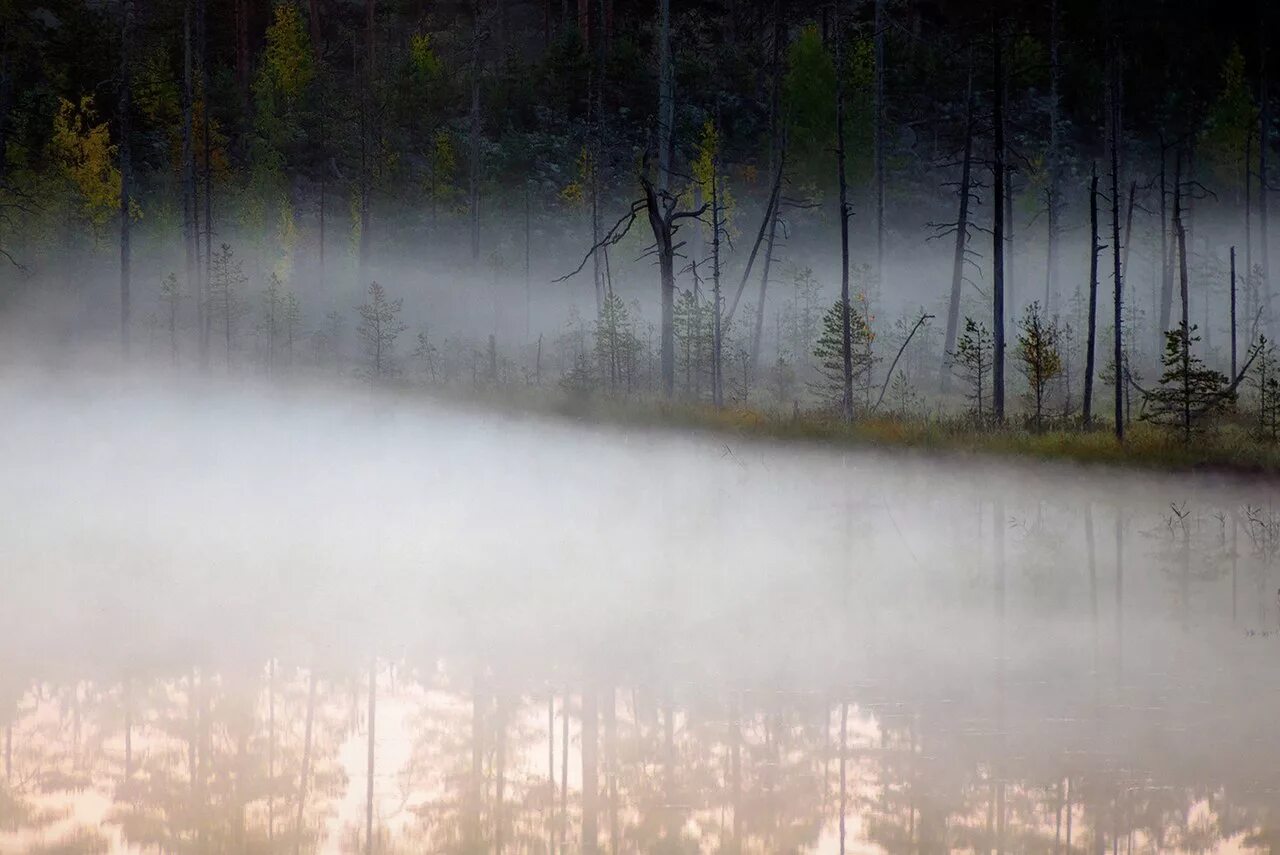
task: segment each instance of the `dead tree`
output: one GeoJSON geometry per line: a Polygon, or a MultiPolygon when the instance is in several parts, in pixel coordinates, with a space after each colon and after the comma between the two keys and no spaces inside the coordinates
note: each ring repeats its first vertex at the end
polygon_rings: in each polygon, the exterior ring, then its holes
{"type": "Polygon", "coordinates": [[[1095,163],[1092,170],[1090,185],[1090,229],[1091,239],[1087,329],[1086,334],[1086,360],[1083,397],[1083,421],[1086,428],[1092,424],[1092,408],[1094,379],[1096,371],[1096,329],[1098,280],[1099,276],[1098,261],[1101,250],[1098,240],[1098,177],[1095,163]]]}
{"type": "Polygon", "coordinates": [[[678,194],[656,187],[642,168],[639,179],[643,193],[642,198],[632,202],[627,211],[588,251],[576,269],[553,281],[562,282],[579,273],[597,253],[616,244],[624,238],[640,214],[644,211],[655,241],[646,253],[656,255],[660,273],[661,319],[660,338],[662,387],[665,396],[669,398],[674,394],[675,361],[674,336],[675,257],[684,244],[676,239],[681,220],[700,219],[709,206],[704,204],[695,209],[680,209],[678,194]]]}
{"type": "Polygon", "coordinates": [[[1122,442],[1124,438],[1124,417],[1123,406],[1124,376],[1122,308],[1123,288],[1120,231],[1119,147],[1121,143],[1121,62],[1117,36],[1113,49],[1111,82],[1110,139],[1110,170],[1112,229],[1112,251],[1114,286],[1113,355],[1115,376],[1114,391],[1115,437],[1122,442]]]}
{"type": "Polygon", "coordinates": [[[993,408],[996,421],[1003,424],[1005,416],[1005,382],[1004,375],[1006,342],[1005,337],[1004,251],[1005,235],[1004,211],[1005,157],[1004,96],[1004,75],[1002,49],[1002,14],[997,4],[992,23],[993,71],[993,125],[994,129],[993,160],[993,312],[994,329],[993,378],[993,408]]]}

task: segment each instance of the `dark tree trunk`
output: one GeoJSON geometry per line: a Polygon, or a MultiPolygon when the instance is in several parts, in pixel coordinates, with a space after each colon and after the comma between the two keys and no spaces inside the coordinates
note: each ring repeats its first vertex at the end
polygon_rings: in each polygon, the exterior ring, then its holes
{"type": "Polygon", "coordinates": [[[123,356],[128,359],[130,352],[131,297],[131,222],[130,218],[132,173],[130,113],[131,109],[131,77],[130,66],[132,50],[133,0],[123,0],[121,7],[121,44],[119,108],[120,212],[120,285],[121,307],[121,344],[123,356]]]}
{"type": "Polygon", "coordinates": [[[371,226],[372,162],[374,155],[374,125],[372,91],[376,78],[375,29],[376,0],[365,0],[365,44],[359,84],[360,90],[360,139],[359,204],[360,228],[358,248],[358,283],[362,288],[369,279],[370,248],[372,239],[371,226]]]}
{"type": "Polygon", "coordinates": [[[1086,360],[1083,396],[1083,420],[1086,427],[1091,426],[1094,381],[1096,370],[1096,335],[1098,280],[1099,276],[1098,261],[1100,250],[1098,239],[1098,177],[1095,163],[1093,168],[1090,185],[1090,226],[1091,241],[1086,354],[1086,360]]]}
{"type": "MultiPolygon", "coordinates": [[[[197,0],[197,25],[201,54],[201,104],[202,165],[204,192],[203,202],[204,210],[204,280],[206,292],[210,281],[212,260],[212,182],[210,116],[211,105],[210,98],[211,80],[207,23],[207,0],[197,0]]],[[[204,337],[208,340],[211,317],[206,312],[204,337]]]]}
{"type": "MultiPolygon", "coordinates": [[[[944,350],[944,360],[941,382],[942,393],[946,394],[950,390],[952,356],[956,343],[964,277],[964,268],[967,252],[973,141],[974,99],[972,58],[970,56],[966,101],[965,136],[959,192],[959,209],[956,225],[956,234],[944,350]]],[[[981,400],[977,403],[981,411],[981,400]]]]}
{"type": "Polygon", "coordinates": [[[843,386],[842,415],[846,423],[853,420],[853,387],[851,315],[849,276],[849,241],[848,222],[850,214],[846,173],[845,130],[845,108],[842,17],[840,0],[836,0],[834,28],[836,67],[836,121],[837,147],[836,151],[839,192],[839,223],[841,243],[841,302],[842,336],[843,386]]]}
{"type": "Polygon", "coordinates": [[[1060,195],[1060,116],[1060,27],[1058,0],[1050,0],[1050,44],[1049,149],[1047,200],[1047,243],[1045,308],[1048,315],[1053,317],[1057,283],[1060,195]]]}
{"type": "Polygon", "coordinates": [[[1230,280],[1229,284],[1230,318],[1230,354],[1231,376],[1234,380],[1238,373],[1237,354],[1237,283],[1236,260],[1236,248],[1233,244],[1230,248],[1230,280]]]}
{"type": "Polygon", "coordinates": [[[371,663],[369,672],[367,724],[367,776],[366,799],[366,820],[365,835],[367,855],[373,855],[375,849],[374,826],[374,803],[376,724],[377,674],[376,658],[371,663]]]}
{"type": "Polygon", "coordinates": [[[194,304],[198,349],[202,366],[207,362],[207,340],[204,334],[206,305],[199,272],[199,238],[194,151],[193,122],[194,91],[192,37],[192,0],[185,0],[183,20],[182,150],[181,172],[186,285],[194,304]]]}
{"type": "Polygon", "coordinates": [[[1004,218],[1005,177],[1004,76],[1002,49],[1002,13],[997,4],[992,23],[993,62],[993,125],[994,129],[993,190],[993,323],[993,408],[996,421],[1003,424],[1005,417],[1005,317],[1004,262],[1005,227],[1004,218]]]}
{"type": "Polygon", "coordinates": [[[874,90],[874,167],[876,222],[876,265],[875,274],[880,287],[884,288],[884,250],[885,162],[884,124],[885,112],[885,30],[887,26],[885,15],[885,0],[875,0],[874,15],[874,59],[875,67],[874,90]]]}
{"type": "Polygon", "coordinates": [[[1161,285],[1159,315],[1159,328],[1157,332],[1157,354],[1163,351],[1163,335],[1170,327],[1171,319],[1173,286],[1171,254],[1169,243],[1170,225],[1167,208],[1167,201],[1169,193],[1166,168],[1167,149],[1162,138],[1161,146],[1159,174],[1160,188],[1159,211],[1161,223],[1160,245],[1161,259],[1161,285]]]}
{"type": "Polygon", "coordinates": [[[1265,25],[1266,3],[1261,4],[1264,25],[1258,28],[1262,39],[1260,87],[1259,166],[1259,196],[1258,201],[1260,236],[1260,262],[1261,266],[1260,299],[1264,317],[1264,327],[1269,333],[1273,332],[1271,324],[1271,286],[1269,274],[1269,253],[1270,245],[1269,222],[1269,169],[1268,164],[1271,133],[1271,119],[1269,99],[1268,51],[1267,32],[1265,25]]]}
{"type": "Polygon", "coordinates": [[[1110,172],[1113,279],[1113,328],[1114,332],[1113,353],[1115,381],[1114,386],[1114,407],[1115,433],[1117,440],[1123,441],[1125,429],[1123,404],[1126,379],[1126,369],[1123,350],[1123,319],[1122,314],[1123,292],[1121,232],[1120,217],[1119,149],[1121,144],[1121,74],[1121,59],[1117,35],[1113,46],[1111,91],[1110,156],[1110,172]]]}

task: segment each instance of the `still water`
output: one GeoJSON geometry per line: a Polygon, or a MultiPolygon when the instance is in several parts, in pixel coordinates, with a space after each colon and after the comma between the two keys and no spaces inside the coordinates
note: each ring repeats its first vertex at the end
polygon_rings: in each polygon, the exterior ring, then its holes
{"type": "Polygon", "coordinates": [[[837,451],[612,430],[352,395],[113,388],[52,392],[15,381],[0,385],[0,468],[7,474],[0,502],[0,718],[5,756],[0,791],[0,852],[328,853],[781,852],[1269,852],[1280,843],[1280,506],[1271,483],[837,451]]]}

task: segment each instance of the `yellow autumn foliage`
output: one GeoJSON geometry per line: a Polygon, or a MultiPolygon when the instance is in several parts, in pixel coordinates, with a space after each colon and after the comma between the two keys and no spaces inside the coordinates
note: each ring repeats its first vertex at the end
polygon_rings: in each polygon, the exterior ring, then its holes
{"type": "Polygon", "coordinates": [[[111,143],[107,122],[98,122],[93,96],[85,95],[76,103],[60,98],[50,142],[50,160],[77,191],[82,212],[95,230],[101,229],[119,209],[121,176],[116,164],[117,147],[111,143]]]}

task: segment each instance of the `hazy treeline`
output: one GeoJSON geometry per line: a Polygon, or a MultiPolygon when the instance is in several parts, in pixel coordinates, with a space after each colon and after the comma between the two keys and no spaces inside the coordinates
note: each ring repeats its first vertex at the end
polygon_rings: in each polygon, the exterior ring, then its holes
{"type": "Polygon", "coordinates": [[[303,364],[439,384],[561,386],[575,393],[664,394],[712,402],[922,415],[969,412],[983,420],[1023,414],[1036,425],[1147,418],[1191,430],[1234,410],[1260,434],[1274,437],[1280,410],[1273,353],[1259,341],[1272,328],[1269,203],[1275,136],[1267,51],[1275,28],[1266,3],[1215,11],[1188,4],[1054,0],[983,7],[904,0],[682,3],[363,0],[185,0],[179,3],[58,1],[3,10],[5,72],[0,109],[5,303],[15,336],[61,345],[113,329],[155,359],[272,371],[303,364]]]}

